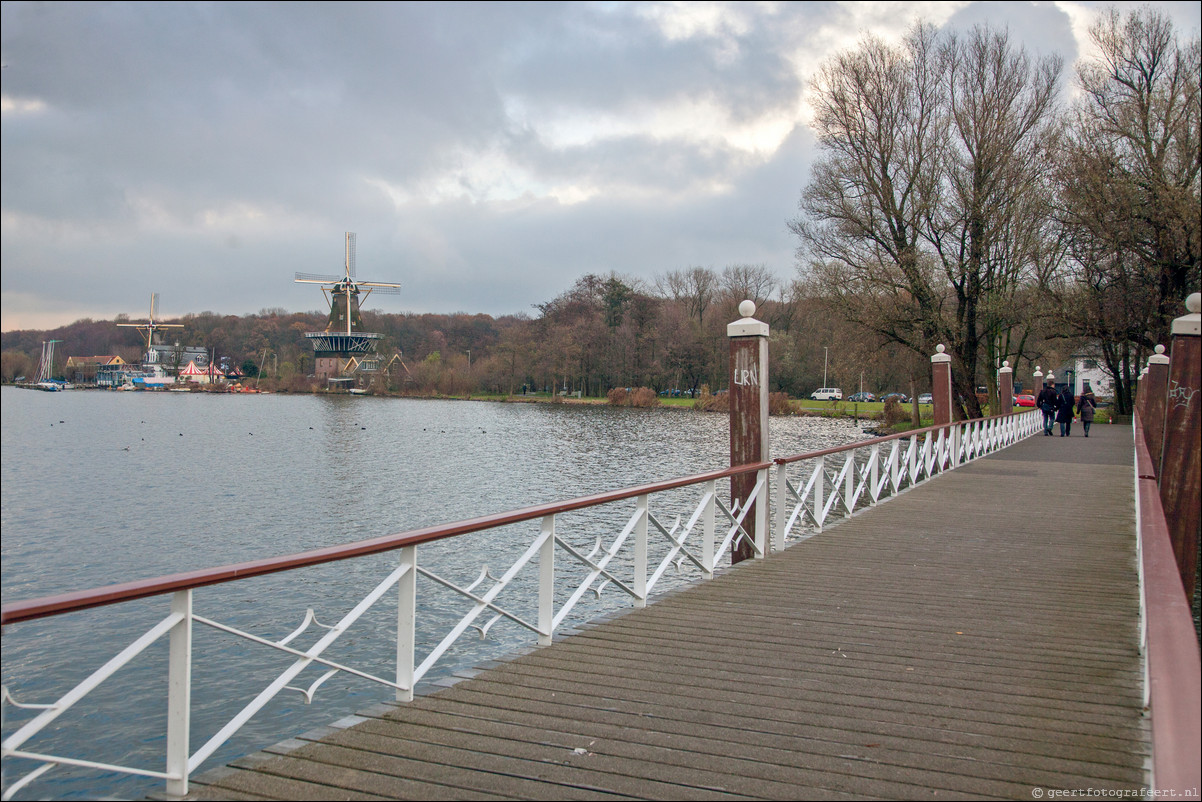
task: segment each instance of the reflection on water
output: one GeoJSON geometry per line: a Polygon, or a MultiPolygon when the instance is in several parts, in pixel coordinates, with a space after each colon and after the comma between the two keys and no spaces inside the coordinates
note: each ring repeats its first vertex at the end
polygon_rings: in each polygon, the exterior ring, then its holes
{"type": "MultiPolygon", "coordinates": [[[[725,467],[728,449],[727,418],[688,411],[314,396],[77,392],[50,394],[3,388],[0,525],[3,530],[2,585],[5,602],[317,548],[725,467]]],[[[167,612],[164,597],[6,628],[3,639],[3,681],[22,702],[48,702],[79,681],[167,612]]],[[[198,590],[197,612],[274,640],[298,626],[309,606],[326,625],[335,622],[395,566],[395,555],[380,555],[198,590]]],[[[96,691],[80,712],[64,715],[54,733],[28,745],[98,760],[131,761],[151,770],[162,770],[166,646],[164,641],[96,691]]],[[[193,750],[288,663],[286,659],[215,631],[197,629],[194,674],[193,750]]],[[[340,674],[327,682],[309,706],[299,693],[280,696],[206,764],[208,768],[389,697],[388,689],[340,674]]],[[[486,563],[499,575],[537,535],[537,521],[421,547],[418,562],[466,586],[486,563]]],[[[326,654],[387,678],[393,670],[396,600],[387,596],[326,654]]],[[[24,797],[91,798],[101,795],[136,797],[161,787],[154,781],[58,768],[20,794],[24,797]]],[[[772,455],[794,454],[864,438],[858,427],[848,422],[772,418],[772,455]]],[[[499,622],[486,640],[467,634],[427,679],[434,679],[535,641],[528,631],[499,622]]],[[[561,516],[556,531],[586,550],[600,533],[612,538],[632,512],[631,504],[561,516]]],[[[442,613],[460,615],[468,609],[453,594],[419,583],[419,641],[427,652],[448,628],[442,613]]],[[[652,503],[666,525],[695,506],[699,491],[688,490],[652,503]]],[[[583,620],[622,600],[610,590],[582,605],[576,620],[583,620]]],[[[6,709],[5,735],[26,717],[6,709]]],[[[557,572],[571,564],[557,555],[557,572]]]]}

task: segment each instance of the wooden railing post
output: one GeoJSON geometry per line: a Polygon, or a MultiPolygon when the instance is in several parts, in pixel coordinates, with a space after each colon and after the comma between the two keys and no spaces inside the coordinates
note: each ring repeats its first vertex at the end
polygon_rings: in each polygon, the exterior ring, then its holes
{"type": "Polygon", "coordinates": [[[1013,371],[1010,367],[1008,361],[1004,361],[1002,367],[998,372],[999,402],[999,408],[996,414],[1003,416],[1010,415],[1013,411],[1014,394],[1013,391],[1013,371]]]}
{"type": "MultiPolygon", "coordinates": [[[[731,466],[762,462],[769,456],[768,426],[768,324],[754,319],[755,303],[746,299],[738,306],[743,318],[728,325],[727,331],[730,342],[729,429],[731,466]]],[[[757,481],[756,473],[748,473],[731,477],[732,506],[737,500],[741,508],[746,505],[757,481]]],[[[754,557],[755,551],[751,544],[741,541],[732,550],[732,564],[754,557]]],[[[744,526],[753,541],[758,539],[756,530],[758,518],[755,509],[749,509],[744,519],[744,526]]],[[[766,494],[763,500],[752,503],[762,505],[768,503],[766,494]]]]}
{"type": "Polygon", "coordinates": [[[945,347],[942,343],[936,346],[937,353],[931,357],[932,369],[933,425],[949,425],[952,421],[953,401],[951,375],[951,356],[945,353],[945,347]]]}
{"type": "Polygon", "coordinates": [[[1165,346],[1158,344],[1155,349],[1155,354],[1149,358],[1145,369],[1141,377],[1139,389],[1140,409],[1146,443],[1154,470],[1159,472],[1164,442],[1164,431],[1170,364],[1170,358],[1164,355],[1165,346]]]}
{"type": "Polygon", "coordinates": [[[1193,598],[1199,543],[1199,527],[1202,522],[1198,500],[1202,490],[1202,373],[1202,316],[1199,312],[1202,296],[1194,292],[1186,302],[1188,314],[1175,320],[1172,325],[1172,345],[1164,424],[1163,446],[1158,475],[1161,500],[1187,599],[1193,598]]]}

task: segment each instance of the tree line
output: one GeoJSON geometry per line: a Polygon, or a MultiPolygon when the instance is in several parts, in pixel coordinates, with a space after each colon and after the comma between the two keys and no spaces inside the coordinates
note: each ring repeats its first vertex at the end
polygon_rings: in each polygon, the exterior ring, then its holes
{"type": "MultiPolygon", "coordinates": [[[[616,387],[646,387],[697,395],[703,386],[724,390],[727,367],[726,324],[738,318],[737,305],[746,298],[757,302],[757,317],[771,323],[772,389],[800,397],[828,378],[831,383],[859,383],[861,372],[869,390],[904,388],[921,363],[862,334],[856,326],[840,319],[819,300],[806,296],[800,283],[783,284],[764,265],[734,265],[719,270],[701,266],[666,272],[651,283],[617,274],[583,276],[559,296],[532,306],[530,313],[495,317],[483,314],[390,313],[376,309],[362,310],[363,330],[383,334],[378,350],[385,362],[399,354],[379,380],[386,390],[424,394],[460,395],[471,393],[567,392],[599,397],[616,387]]],[[[314,365],[311,346],[304,333],[323,330],[327,313],[266,309],[254,314],[238,316],[204,312],[167,320],[184,328],[164,330],[169,341],[205,348],[220,365],[236,367],[248,378],[298,390],[309,389],[314,365]]],[[[116,326],[129,318],[123,315],[111,321],[86,319],[49,331],[26,330],[3,333],[1,374],[5,382],[34,373],[44,339],[58,339],[56,367],[61,374],[67,356],[117,355],[128,362],[140,362],[146,345],[135,329],[116,326]]]]}
{"type": "MultiPolygon", "coordinates": [[[[1058,56],[1033,57],[1003,32],[983,25],[963,34],[917,24],[898,45],[869,37],[822,65],[810,94],[819,152],[794,218],[788,222],[798,241],[796,273],[784,280],[762,263],[670,268],[648,282],[615,272],[580,276],[568,290],[513,316],[363,313],[363,330],[382,333],[381,355],[401,354],[380,381],[395,390],[445,394],[566,391],[597,397],[618,386],[687,392],[726,388],[726,324],[736,319],[739,301],[754,300],[758,318],[770,324],[770,390],[802,397],[824,383],[854,390],[920,392],[929,388],[929,356],[943,343],[951,355],[961,415],[979,415],[978,386],[996,392],[996,369],[1007,359],[1022,382],[1039,363],[1046,371],[1083,346],[1093,348],[1115,380],[1118,412],[1130,411],[1133,381],[1155,345],[1168,342],[1169,324],[1200,284],[1202,243],[1199,40],[1183,41],[1166,18],[1147,8],[1126,14],[1107,11],[1090,30],[1097,54],[1077,65],[1074,101],[1064,102],[1065,67],[1058,56]]],[[[180,318],[179,342],[201,346],[250,375],[304,390],[314,362],[305,332],[324,328],[326,313],[268,309],[241,317],[205,312],[180,318]]],[[[141,356],[137,334],[112,322],[85,320],[51,332],[4,333],[2,378],[32,373],[44,339],[61,339],[59,354],[141,356]]]]}

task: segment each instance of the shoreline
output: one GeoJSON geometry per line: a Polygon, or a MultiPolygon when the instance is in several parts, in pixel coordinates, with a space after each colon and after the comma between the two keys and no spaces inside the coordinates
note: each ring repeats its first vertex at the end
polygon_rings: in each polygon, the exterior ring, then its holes
{"type": "MultiPolygon", "coordinates": [[[[299,390],[289,388],[259,389],[232,389],[228,386],[221,387],[201,386],[179,386],[137,390],[132,392],[157,394],[179,392],[237,396],[246,395],[333,395],[397,399],[505,403],[544,404],[589,407],[599,406],[696,412],[707,414],[726,414],[724,409],[705,410],[699,407],[696,398],[682,403],[675,399],[650,405],[636,405],[614,404],[604,397],[573,397],[538,395],[509,395],[475,394],[458,395],[428,394],[368,390],[360,393],[350,393],[344,390],[331,391],[316,388],[299,390]]],[[[880,424],[883,418],[880,413],[867,412],[862,414],[839,407],[807,408],[801,399],[789,399],[790,410],[787,414],[770,413],[772,417],[810,417],[851,420],[880,424]]],[[[96,391],[123,392],[119,388],[101,387],[94,385],[75,385],[70,391],[91,390],[96,391]]],[[[7,385],[21,389],[39,389],[33,386],[12,383],[7,385]]],[[[893,433],[902,429],[888,430],[878,425],[874,431],[893,433]]]]}

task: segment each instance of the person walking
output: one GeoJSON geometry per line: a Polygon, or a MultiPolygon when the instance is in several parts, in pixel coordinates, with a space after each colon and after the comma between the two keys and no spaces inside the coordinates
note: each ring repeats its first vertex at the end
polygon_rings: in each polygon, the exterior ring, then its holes
{"type": "Polygon", "coordinates": [[[1089,385],[1087,383],[1077,403],[1077,413],[1081,420],[1084,431],[1084,436],[1089,438],[1089,433],[1097,405],[1096,399],[1089,385]]]}
{"type": "Polygon", "coordinates": [[[1074,415],[1074,399],[1067,384],[1058,397],[1055,420],[1060,424],[1060,436],[1063,437],[1071,436],[1071,425],[1074,415]]]}
{"type": "Polygon", "coordinates": [[[1038,408],[1044,413],[1044,436],[1053,436],[1053,429],[1059,400],[1051,382],[1047,382],[1039,394],[1036,403],[1038,408]]]}

